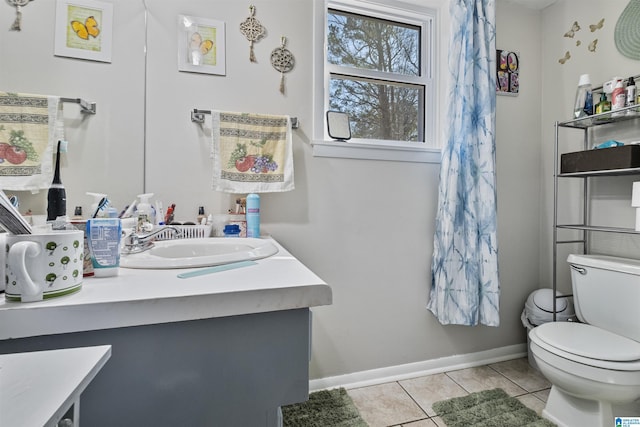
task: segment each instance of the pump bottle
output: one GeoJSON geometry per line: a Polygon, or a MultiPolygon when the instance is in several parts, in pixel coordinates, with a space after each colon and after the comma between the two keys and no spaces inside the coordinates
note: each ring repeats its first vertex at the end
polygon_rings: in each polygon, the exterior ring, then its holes
{"type": "Polygon", "coordinates": [[[152,193],[147,193],[138,195],[140,201],[137,205],[137,213],[136,232],[140,232],[151,231],[154,223],[152,210],[151,205],[149,202],[150,198],[155,194],[152,193]]]}
{"type": "Polygon", "coordinates": [[[607,100],[607,95],[603,92],[601,95],[600,101],[596,106],[596,114],[598,114],[606,112],[611,111],[611,102],[607,100]]]}

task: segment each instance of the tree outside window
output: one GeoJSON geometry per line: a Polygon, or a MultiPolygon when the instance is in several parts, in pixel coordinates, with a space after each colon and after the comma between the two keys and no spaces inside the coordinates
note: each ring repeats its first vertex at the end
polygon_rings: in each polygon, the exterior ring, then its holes
{"type": "Polygon", "coordinates": [[[352,137],[361,139],[412,142],[424,142],[425,117],[425,84],[421,82],[423,71],[422,45],[425,35],[421,26],[372,17],[329,8],[327,15],[327,66],[329,70],[329,109],[349,112],[352,124],[352,137]]]}

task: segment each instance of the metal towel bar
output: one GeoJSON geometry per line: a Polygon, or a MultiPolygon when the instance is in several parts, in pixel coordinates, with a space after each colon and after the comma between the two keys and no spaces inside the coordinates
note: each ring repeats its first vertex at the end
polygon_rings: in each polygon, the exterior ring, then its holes
{"type": "MultiPolygon", "coordinates": [[[[191,114],[191,118],[192,122],[200,123],[201,124],[205,122],[205,114],[211,114],[211,110],[192,109],[191,114]]],[[[292,129],[299,129],[299,122],[297,117],[291,117],[291,125],[292,129]]]]}
{"type": "Polygon", "coordinates": [[[61,97],[60,102],[75,103],[80,104],[81,112],[87,114],[96,114],[96,102],[90,102],[80,98],[71,98],[61,97]]]}

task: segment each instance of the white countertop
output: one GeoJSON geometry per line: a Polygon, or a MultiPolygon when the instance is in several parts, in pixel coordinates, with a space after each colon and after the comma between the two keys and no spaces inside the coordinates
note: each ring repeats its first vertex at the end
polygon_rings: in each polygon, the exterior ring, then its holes
{"type": "Polygon", "coordinates": [[[29,303],[9,302],[0,296],[0,340],[25,337],[173,322],[247,314],[329,305],[333,302],[331,288],[274,240],[279,252],[271,257],[255,261],[255,265],[180,280],[176,275],[194,269],[148,270],[120,268],[118,276],[105,278],[85,277],[81,291],[74,294],[43,301],[29,303]]]}
{"type": "Polygon", "coordinates": [[[0,355],[0,389],[2,397],[0,401],[0,419],[3,426],[54,426],[73,404],[109,358],[111,354],[111,346],[101,346],[0,355]]]}

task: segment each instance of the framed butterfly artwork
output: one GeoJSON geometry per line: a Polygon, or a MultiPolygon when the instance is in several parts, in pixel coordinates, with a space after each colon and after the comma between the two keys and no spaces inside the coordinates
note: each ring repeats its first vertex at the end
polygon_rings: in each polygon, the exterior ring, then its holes
{"type": "Polygon", "coordinates": [[[56,7],[56,21],[54,41],[55,48],[54,55],[104,62],[111,62],[112,48],[113,4],[96,0],[57,0],[56,7]]]}
{"type": "Polygon", "coordinates": [[[178,67],[179,71],[221,75],[226,75],[225,51],[225,23],[221,21],[184,15],[178,15],[178,67]]]}

